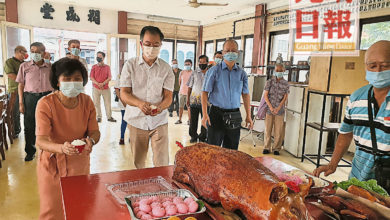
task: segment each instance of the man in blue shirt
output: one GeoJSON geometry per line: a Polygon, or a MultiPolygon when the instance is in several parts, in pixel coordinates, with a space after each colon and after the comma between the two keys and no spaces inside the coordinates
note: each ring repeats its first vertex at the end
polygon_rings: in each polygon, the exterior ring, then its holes
{"type": "Polygon", "coordinates": [[[223,51],[224,61],[209,69],[206,75],[205,81],[203,85],[201,101],[203,115],[202,122],[202,126],[207,127],[208,125],[208,143],[230,149],[238,149],[240,135],[241,121],[242,121],[239,109],[241,104],[240,101],[240,96],[242,96],[246,113],[246,126],[252,129],[253,123],[251,118],[250,99],[247,74],[235,63],[238,57],[238,43],[234,40],[226,40],[223,46],[223,51]],[[209,114],[207,111],[207,105],[208,101],[211,105],[209,114]]]}
{"type": "Polygon", "coordinates": [[[348,102],[344,120],[339,130],[339,134],[331,161],[327,166],[321,166],[314,170],[314,175],[318,176],[325,171],[325,177],[335,172],[338,164],[344,154],[347,151],[353,137],[356,145],[356,151],[352,163],[352,170],[349,177],[355,177],[360,180],[379,179],[375,176],[374,167],[374,158],[371,137],[370,124],[374,127],[378,153],[381,155],[382,159],[389,160],[390,152],[390,41],[378,41],[369,48],[365,54],[366,74],[366,79],[370,84],[359,89],[352,94],[348,102]],[[371,91],[371,97],[373,97],[370,102],[372,106],[374,123],[369,122],[368,109],[368,92],[371,91]]]}

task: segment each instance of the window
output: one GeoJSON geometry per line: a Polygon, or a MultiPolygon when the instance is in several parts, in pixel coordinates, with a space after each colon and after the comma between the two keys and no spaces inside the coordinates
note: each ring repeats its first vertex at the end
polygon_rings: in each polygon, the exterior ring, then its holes
{"type": "Polygon", "coordinates": [[[173,53],[174,49],[174,41],[172,40],[163,40],[160,52],[159,57],[169,64],[170,64],[172,59],[173,59],[174,55],[173,53]]]}
{"type": "Polygon", "coordinates": [[[364,50],[369,48],[372,44],[380,40],[390,40],[390,20],[388,17],[387,20],[388,21],[384,21],[386,18],[382,19],[383,18],[379,18],[379,20],[368,20],[368,22],[362,21],[361,36],[360,45],[360,49],[364,50]]]}
{"type": "Polygon", "coordinates": [[[205,51],[204,53],[207,57],[208,55],[209,60],[213,59],[214,53],[215,52],[214,47],[214,42],[212,41],[206,41],[205,44],[205,51]]]}
{"type": "Polygon", "coordinates": [[[238,46],[238,50],[239,50],[243,49],[241,47],[242,42],[241,37],[237,37],[233,39],[237,42],[238,46]]]}
{"type": "Polygon", "coordinates": [[[269,57],[268,61],[275,61],[278,56],[279,52],[282,56],[284,62],[285,61],[289,60],[289,32],[288,30],[286,31],[276,32],[272,32],[270,38],[270,50],[269,57]]]}
{"type": "Polygon", "coordinates": [[[216,40],[217,45],[216,50],[217,51],[222,51],[223,49],[223,45],[226,39],[219,39],[221,40],[216,40]]]}
{"type": "MultiPolygon", "coordinates": [[[[244,66],[252,66],[252,62],[253,48],[253,35],[249,35],[251,36],[245,36],[244,49],[244,66]]],[[[246,68],[244,69],[247,73],[251,73],[251,68],[246,68]]]]}
{"type": "Polygon", "coordinates": [[[195,42],[191,42],[179,41],[177,43],[177,57],[178,65],[180,69],[184,69],[184,61],[187,59],[191,59],[193,64],[193,68],[195,65],[196,48],[196,44],[195,42]]]}

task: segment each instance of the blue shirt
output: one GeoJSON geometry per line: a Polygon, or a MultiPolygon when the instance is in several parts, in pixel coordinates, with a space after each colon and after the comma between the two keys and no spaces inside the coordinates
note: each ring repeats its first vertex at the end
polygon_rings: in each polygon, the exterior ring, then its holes
{"type": "MultiPolygon", "coordinates": [[[[356,146],[356,151],[352,163],[352,170],[349,177],[355,177],[360,180],[365,181],[371,179],[375,179],[375,174],[373,169],[374,165],[374,157],[372,153],[371,133],[370,131],[368,113],[368,91],[372,85],[367,85],[355,91],[351,96],[346,108],[345,116],[338,133],[345,134],[353,132],[354,139],[356,146]]],[[[376,117],[373,111],[373,114],[375,123],[375,132],[376,134],[378,151],[385,155],[390,155],[390,91],[387,95],[385,100],[380,107],[376,117]]],[[[382,156],[389,159],[389,156],[382,156]]],[[[372,108],[374,112],[374,106],[372,108]]]]}
{"type": "Polygon", "coordinates": [[[205,81],[203,85],[203,91],[208,92],[209,94],[209,102],[213,105],[223,109],[233,109],[240,108],[240,100],[241,94],[249,94],[248,83],[248,78],[246,72],[235,64],[230,72],[225,62],[221,62],[207,71],[205,81]]]}

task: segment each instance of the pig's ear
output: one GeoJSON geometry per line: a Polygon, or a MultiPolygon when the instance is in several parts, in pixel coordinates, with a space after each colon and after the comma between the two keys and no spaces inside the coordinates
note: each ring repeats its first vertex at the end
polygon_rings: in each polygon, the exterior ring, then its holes
{"type": "Polygon", "coordinates": [[[309,191],[313,184],[313,179],[309,177],[308,178],[308,183],[306,184],[301,184],[299,185],[300,189],[300,193],[299,193],[300,195],[303,199],[308,195],[309,191]]]}

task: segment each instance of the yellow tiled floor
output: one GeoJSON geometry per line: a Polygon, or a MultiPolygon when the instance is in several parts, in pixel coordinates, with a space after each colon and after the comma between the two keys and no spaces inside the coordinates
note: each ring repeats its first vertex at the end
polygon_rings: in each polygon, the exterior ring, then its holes
{"type": "MultiPolygon", "coordinates": [[[[23,131],[19,138],[14,143],[6,153],[6,160],[2,162],[3,166],[0,170],[0,219],[9,220],[24,220],[37,219],[39,211],[39,199],[37,190],[36,169],[36,160],[29,162],[24,162],[24,138],[23,131]]],[[[97,173],[133,169],[131,150],[128,141],[128,130],[126,133],[126,145],[118,145],[120,130],[120,112],[113,112],[113,116],[119,121],[116,123],[109,123],[104,117],[102,123],[100,123],[101,141],[95,146],[91,156],[91,173],[97,173]]],[[[175,125],[174,123],[178,117],[169,118],[170,160],[170,164],[173,164],[175,154],[178,149],[174,141],[179,141],[185,144],[189,144],[187,116],[185,111],[183,118],[183,124],[175,125]]],[[[301,163],[299,158],[295,158],[283,150],[280,156],[271,156],[298,168],[310,172],[316,167],[307,161],[301,163]]],[[[263,145],[262,141],[257,140],[257,146],[253,147],[249,136],[240,143],[239,150],[246,152],[255,157],[262,156],[263,145]]],[[[332,181],[336,180],[338,181],[347,179],[350,168],[339,168],[335,173],[326,179],[332,181]]],[[[147,162],[148,166],[152,166],[151,154],[149,152],[147,162]]],[[[248,131],[242,130],[242,135],[248,131]]]]}

